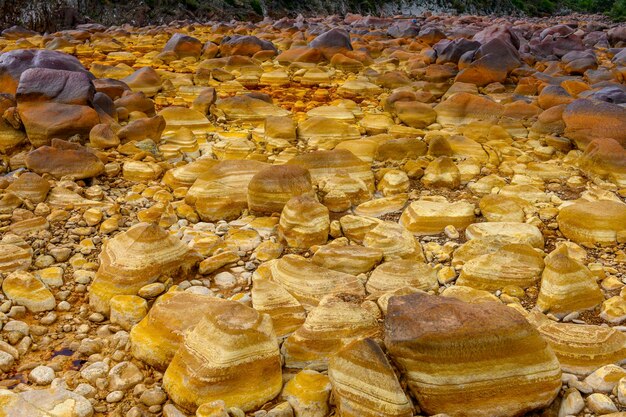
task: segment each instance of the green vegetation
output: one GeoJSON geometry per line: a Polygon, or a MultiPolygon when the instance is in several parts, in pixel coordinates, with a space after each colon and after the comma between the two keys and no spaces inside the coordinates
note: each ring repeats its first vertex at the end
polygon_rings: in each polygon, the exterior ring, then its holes
{"type": "Polygon", "coordinates": [[[622,22],[626,21],[626,0],[616,0],[613,4],[608,14],[614,21],[622,22]]]}
{"type": "Polygon", "coordinates": [[[254,12],[259,15],[263,15],[263,10],[261,4],[259,0],[252,0],[251,2],[251,6],[254,12]]]}

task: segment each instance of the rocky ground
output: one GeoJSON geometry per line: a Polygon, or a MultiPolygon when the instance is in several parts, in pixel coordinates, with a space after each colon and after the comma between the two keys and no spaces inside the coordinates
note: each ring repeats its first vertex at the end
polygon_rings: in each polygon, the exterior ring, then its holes
{"type": "Polygon", "coordinates": [[[350,17],[138,27],[83,25],[71,30],[43,35],[16,27],[3,31],[0,40],[0,277],[0,415],[9,417],[164,416],[233,417],[416,416],[626,416],[626,137],[626,29],[593,16],[532,20],[426,14],[410,20],[350,17]]]}

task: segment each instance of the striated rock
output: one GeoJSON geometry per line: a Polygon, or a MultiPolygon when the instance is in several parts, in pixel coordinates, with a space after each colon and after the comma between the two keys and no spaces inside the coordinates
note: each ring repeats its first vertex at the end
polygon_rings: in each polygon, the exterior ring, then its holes
{"type": "Polygon", "coordinates": [[[530,410],[547,406],[554,400],[561,387],[561,370],[556,357],[539,333],[515,310],[498,303],[469,304],[452,298],[417,294],[391,298],[385,322],[385,344],[392,358],[400,367],[422,411],[429,414],[445,413],[451,415],[481,416],[486,415],[499,416],[518,415],[530,410]],[[436,359],[443,357],[455,357],[454,361],[436,359]],[[515,387],[515,395],[511,396],[510,387],[515,387]]]}
{"type": "Polygon", "coordinates": [[[458,188],[461,182],[461,175],[459,169],[449,157],[442,156],[429,163],[429,164],[424,171],[424,174],[421,180],[424,185],[429,188],[437,188],[441,187],[453,189],[458,188]]]}
{"type": "Polygon", "coordinates": [[[153,162],[133,161],[126,161],[122,168],[122,176],[129,181],[142,182],[152,181],[158,179],[162,172],[162,167],[153,162]]]}
{"type": "Polygon", "coordinates": [[[348,150],[334,150],[330,151],[320,151],[305,153],[292,158],[287,164],[292,165],[299,165],[309,170],[314,184],[318,184],[321,180],[334,177],[342,171],[354,178],[362,180],[368,187],[370,191],[374,191],[374,177],[369,165],[358,158],[348,150]]]}
{"type": "Polygon", "coordinates": [[[488,222],[503,222],[522,223],[525,219],[525,215],[524,208],[526,205],[525,201],[515,197],[509,197],[499,194],[489,194],[480,199],[479,206],[482,215],[486,218],[488,222]]]}
{"type": "Polygon", "coordinates": [[[312,262],[322,267],[354,275],[371,271],[383,258],[383,252],[379,249],[354,245],[328,244],[321,247],[317,250],[312,258],[312,262]]]}
{"type": "Polygon", "coordinates": [[[277,337],[281,338],[290,334],[298,328],[304,323],[306,316],[305,310],[299,302],[285,289],[279,283],[264,279],[258,278],[254,280],[251,295],[253,308],[259,312],[264,314],[268,314],[272,319],[273,326],[277,337]]]}
{"type": "Polygon", "coordinates": [[[528,319],[539,331],[551,347],[558,359],[564,372],[585,376],[591,373],[603,365],[612,364],[620,364],[624,362],[626,357],[626,335],[612,328],[594,325],[554,322],[536,310],[528,315],[528,319]]]}
{"type": "Polygon", "coordinates": [[[269,116],[288,116],[289,112],[269,102],[246,95],[240,95],[216,101],[216,107],[223,112],[228,120],[244,121],[251,122],[260,122],[265,120],[269,116]]]}
{"type": "Polygon", "coordinates": [[[394,291],[404,287],[412,287],[420,290],[429,291],[437,288],[437,275],[435,270],[427,264],[418,262],[411,260],[392,260],[382,264],[375,269],[370,276],[366,284],[366,290],[370,293],[377,293],[394,291]]]}
{"type": "Polygon", "coordinates": [[[544,246],[544,240],[541,231],[534,225],[526,223],[502,222],[486,222],[484,223],[475,223],[467,227],[466,236],[469,240],[478,239],[488,237],[500,237],[512,243],[525,243],[542,250],[544,246]]]}
{"type": "Polygon", "coordinates": [[[135,295],[139,289],[145,285],[170,276],[180,279],[179,272],[190,270],[200,259],[199,255],[192,251],[177,238],[169,234],[157,224],[138,223],[126,231],[117,235],[105,244],[100,255],[100,267],[91,286],[89,297],[90,306],[100,313],[108,313],[110,299],[116,295],[135,295]]]}
{"type": "Polygon", "coordinates": [[[468,93],[456,93],[440,103],[433,108],[437,113],[437,122],[445,126],[453,126],[467,124],[475,121],[484,120],[491,120],[498,119],[501,115],[503,111],[503,106],[484,97],[468,93]]]}
{"type": "Polygon", "coordinates": [[[271,279],[279,283],[307,309],[317,306],[324,295],[347,293],[357,295],[364,295],[364,286],[355,276],[321,267],[297,255],[286,255],[281,258],[270,263],[269,270],[271,279]]]}
{"type": "Polygon", "coordinates": [[[152,366],[161,371],[165,370],[174,356],[183,340],[184,333],[194,327],[203,317],[211,312],[214,304],[224,302],[224,300],[208,295],[196,294],[189,292],[181,292],[171,291],[158,298],[149,310],[147,315],[136,325],[130,330],[131,352],[134,357],[152,366]]]}
{"type": "Polygon", "coordinates": [[[210,158],[200,158],[190,163],[176,168],[168,170],[163,177],[162,182],[166,184],[173,189],[180,187],[185,187],[187,188],[191,187],[198,178],[212,167],[218,163],[218,161],[210,158]]]}
{"type": "Polygon", "coordinates": [[[46,200],[50,187],[50,183],[35,173],[28,172],[24,172],[12,183],[5,189],[13,193],[22,200],[28,200],[36,204],[40,203],[46,200]]]}
{"type": "Polygon", "coordinates": [[[347,344],[355,340],[367,337],[375,337],[380,331],[376,318],[370,311],[360,306],[361,298],[350,294],[339,294],[325,296],[317,306],[308,315],[303,325],[287,338],[282,348],[286,367],[293,368],[303,368],[319,370],[327,370],[329,358],[347,344]]]}
{"type": "Polygon", "coordinates": [[[531,246],[527,244],[509,244],[503,246],[495,252],[479,256],[465,263],[456,284],[490,291],[494,291],[510,285],[527,288],[538,282],[544,267],[543,257],[531,246]]]}
{"type": "Polygon", "coordinates": [[[22,270],[26,270],[31,266],[33,250],[28,243],[18,236],[9,234],[5,234],[0,242],[0,273],[7,273],[22,270]]]}
{"type": "Polygon", "coordinates": [[[592,309],[604,301],[602,292],[597,284],[594,276],[584,264],[568,256],[566,251],[562,249],[551,253],[546,259],[545,268],[542,275],[540,292],[537,301],[537,307],[544,313],[550,313],[557,316],[565,315],[571,312],[592,309]]]}
{"type": "Polygon", "coordinates": [[[276,213],[280,213],[287,202],[292,198],[312,191],[312,186],[310,173],[305,169],[297,166],[287,165],[270,166],[260,171],[252,177],[248,185],[248,207],[251,212],[264,213],[269,214],[276,213]]]}
{"type": "Polygon", "coordinates": [[[380,249],[383,253],[385,261],[400,259],[410,259],[419,261],[424,259],[421,247],[409,231],[401,225],[390,222],[381,222],[366,232],[363,238],[363,245],[367,247],[380,249]]]}
{"type": "Polygon", "coordinates": [[[189,190],[185,198],[186,203],[195,207],[202,220],[209,221],[215,221],[223,219],[232,219],[238,217],[248,205],[247,191],[249,183],[254,176],[269,165],[262,162],[251,160],[225,160],[211,166],[197,179],[189,190]]]}
{"type": "Polygon", "coordinates": [[[380,346],[373,340],[368,338],[353,342],[342,349],[330,359],[328,373],[333,386],[334,396],[340,416],[365,417],[383,417],[396,416],[409,417],[413,415],[411,402],[404,392],[391,365],[380,346]]]}
{"type": "Polygon", "coordinates": [[[442,201],[419,200],[410,204],[403,212],[399,222],[411,232],[418,236],[442,233],[444,228],[449,225],[453,226],[457,229],[464,229],[475,221],[474,205],[465,201],[461,201],[450,203],[444,200],[442,201]]]}
{"type": "Polygon", "coordinates": [[[612,245],[617,243],[626,241],[626,205],[614,201],[604,200],[589,202],[579,202],[568,206],[561,209],[557,217],[559,229],[565,237],[579,244],[593,245],[597,243],[604,245],[612,245]]]}
{"type": "Polygon", "coordinates": [[[285,205],[281,214],[278,229],[279,238],[284,241],[291,247],[306,249],[314,245],[323,244],[327,242],[330,226],[329,211],[325,206],[318,202],[312,194],[310,193],[291,198],[285,205]]]}
{"type": "Polygon", "coordinates": [[[282,387],[282,380],[280,355],[270,316],[259,313],[253,309],[237,302],[228,301],[213,305],[213,311],[200,320],[193,330],[185,335],[183,342],[163,376],[163,385],[172,400],[185,409],[192,410],[205,403],[221,399],[229,407],[235,407],[247,411],[257,408],[278,395],[282,387]]]}
{"type": "Polygon", "coordinates": [[[340,121],[325,117],[316,116],[308,119],[298,125],[297,130],[297,135],[299,139],[305,141],[312,149],[332,150],[340,143],[351,140],[360,139],[360,133],[357,126],[340,121]]]}

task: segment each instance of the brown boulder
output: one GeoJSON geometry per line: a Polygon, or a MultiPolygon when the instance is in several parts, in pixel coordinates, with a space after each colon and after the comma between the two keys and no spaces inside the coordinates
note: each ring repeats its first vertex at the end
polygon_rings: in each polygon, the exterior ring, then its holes
{"type": "Polygon", "coordinates": [[[406,376],[409,388],[415,396],[423,413],[430,415],[443,413],[453,416],[477,417],[488,416],[519,416],[533,409],[547,407],[555,398],[561,389],[561,369],[557,359],[547,343],[533,326],[516,310],[498,302],[472,304],[450,297],[433,296],[421,293],[392,297],[389,302],[387,315],[385,319],[385,345],[392,358],[406,376]]]}
{"type": "Polygon", "coordinates": [[[175,33],[166,44],[163,50],[165,52],[174,52],[179,58],[190,57],[198,58],[200,56],[203,46],[202,42],[195,38],[190,36],[179,33],[175,33]]]}
{"type": "Polygon", "coordinates": [[[100,118],[95,110],[87,106],[49,102],[35,103],[25,103],[18,106],[19,115],[25,128],[27,136],[32,145],[36,147],[49,144],[52,138],[66,139],[77,134],[82,138],[87,138],[91,129],[100,122],[100,118]]]}
{"type": "Polygon", "coordinates": [[[623,146],[626,146],[626,109],[615,104],[587,99],[578,99],[567,105],[563,113],[563,120],[565,123],[565,136],[575,141],[579,149],[584,149],[592,140],[600,138],[612,138],[623,146]]]}
{"type": "Polygon", "coordinates": [[[39,174],[47,173],[57,178],[68,177],[72,179],[82,179],[96,176],[104,172],[104,166],[101,160],[93,153],[86,148],[77,144],[54,139],[51,146],[43,146],[28,153],[25,159],[25,162],[28,169],[39,174]]]}

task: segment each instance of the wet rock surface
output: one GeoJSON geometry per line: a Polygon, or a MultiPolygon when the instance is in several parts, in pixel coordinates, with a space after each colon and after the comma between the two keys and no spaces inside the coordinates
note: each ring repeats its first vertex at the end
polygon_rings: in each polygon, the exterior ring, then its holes
{"type": "Polygon", "coordinates": [[[408,20],[357,16],[266,20],[255,24],[237,21],[138,27],[89,25],[45,35],[13,27],[0,38],[0,416],[226,417],[351,416],[622,416],[626,411],[626,92],[626,29],[595,16],[525,19],[424,14],[408,20]]]}

